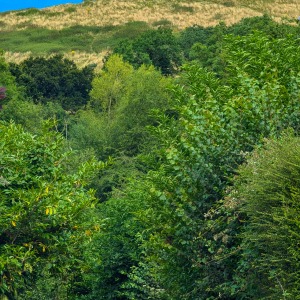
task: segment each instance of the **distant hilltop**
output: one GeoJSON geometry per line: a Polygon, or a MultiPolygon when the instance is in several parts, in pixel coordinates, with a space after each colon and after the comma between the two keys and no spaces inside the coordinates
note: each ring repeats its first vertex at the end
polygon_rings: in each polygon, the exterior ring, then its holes
{"type": "MultiPolygon", "coordinates": [[[[56,6],[44,9],[42,12],[32,10],[27,13],[12,12],[1,16],[1,29],[7,29],[20,28],[20,24],[29,26],[42,27],[53,29],[59,29],[76,25],[93,26],[119,25],[134,21],[143,21],[149,24],[165,21],[180,29],[197,24],[204,26],[215,26],[222,20],[228,25],[235,23],[246,17],[260,16],[266,13],[278,20],[297,19],[300,13],[300,1],[296,0],[284,1],[279,0],[261,1],[255,0],[251,1],[245,0],[217,0],[195,1],[191,0],[187,1],[157,0],[148,1],[144,0],[87,0],[83,1],[77,0],[45,0],[41,1],[37,0],[29,0],[25,3],[31,3],[33,7],[43,6],[55,5],[68,2],[82,3],[77,5],[68,4],[56,6]]],[[[2,0],[1,9],[8,3],[23,3],[24,1],[16,1],[2,0]]]]}

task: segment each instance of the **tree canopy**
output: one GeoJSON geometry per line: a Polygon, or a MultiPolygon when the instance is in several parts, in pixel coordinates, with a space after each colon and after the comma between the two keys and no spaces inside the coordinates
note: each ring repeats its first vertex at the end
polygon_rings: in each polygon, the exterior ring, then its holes
{"type": "Polygon", "coordinates": [[[0,123],[0,166],[1,170],[0,183],[0,209],[1,213],[0,222],[0,280],[1,284],[0,295],[6,295],[16,299],[20,293],[30,290],[37,278],[47,273],[64,278],[65,284],[72,278],[72,274],[68,274],[69,270],[80,269],[81,263],[80,243],[86,243],[99,225],[100,220],[95,219],[93,191],[87,191],[86,186],[93,173],[104,165],[93,161],[83,164],[75,173],[66,173],[68,165],[68,154],[63,149],[63,137],[48,129],[40,136],[34,136],[24,131],[21,127],[14,124],[0,123]]]}
{"type": "Polygon", "coordinates": [[[17,83],[24,88],[26,95],[31,98],[36,103],[58,102],[65,110],[76,110],[86,104],[88,100],[88,95],[91,88],[91,81],[93,77],[93,68],[87,66],[80,71],[72,60],[65,59],[60,55],[56,55],[47,59],[42,57],[31,57],[27,59],[20,64],[11,64],[10,69],[12,73],[16,78],[17,83]]]}

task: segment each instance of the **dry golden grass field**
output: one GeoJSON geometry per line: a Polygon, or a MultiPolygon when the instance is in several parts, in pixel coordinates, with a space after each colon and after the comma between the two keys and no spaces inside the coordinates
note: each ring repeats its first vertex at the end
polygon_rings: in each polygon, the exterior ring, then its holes
{"type": "MultiPolygon", "coordinates": [[[[83,4],[73,5],[61,5],[41,10],[41,13],[32,13],[12,12],[0,14],[0,18],[1,30],[23,30],[29,27],[37,27],[53,29],[59,29],[80,24],[92,26],[120,25],[132,21],[142,21],[147,22],[150,26],[162,22],[168,22],[172,25],[174,29],[181,29],[196,24],[204,26],[215,26],[222,20],[228,25],[235,23],[246,17],[259,16],[265,13],[273,16],[276,21],[286,20],[295,20],[300,14],[300,0],[201,0],[192,0],[188,1],[176,0],[154,0],[150,1],[142,0],[90,0],[83,4]]],[[[81,52],[66,55],[83,65],[95,60],[97,56],[100,61],[99,54],[95,55],[81,52]]],[[[19,61],[27,57],[30,53],[8,53],[6,55],[7,60],[14,61],[19,61]]]]}
{"type": "MultiPolygon", "coordinates": [[[[150,24],[163,20],[169,20],[176,27],[180,29],[196,24],[204,26],[212,26],[217,24],[222,20],[228,25],[235,23],[245,17],[257,16],[267,13],[278,19],[292,19],[300,15],[300,0],[205,0],[176,1],[156,0],[149,1],[141,0],[94,0],[87,4],[71,5],[62,5],[44,9],[45,14],[34,14],[24,15],[17,12],[11,12],[0,16],[1,20],[2,28],[8,28],[17,27],[21,24],[32,25],[54,29],[60,29],[67,26],[80,25],[96,25],[98,26],[123,24],[130,21],[145,21],[150,24]]],[[[26,26],[21,26],[21,28],[26,28],[26,26]]]]}
{"type": "MultiPolygon", "coordinates": [[[[66,52],[63,56],[68,59],[74,61],[79,68],[82,68],[86,66],[91,64],[95,64],[96,66],[95,71],[97,72],[101,70],[103,65],[103,58],[107,55],[108,51],[97,52],[93,53],[89,53],[82,51],[73,51],[72,53],[66,52]]],[[[8,51],[4,52],[4,57],[7,62],[21,63],[23,61],[29,58],[33,54],[30,52],[15,52],[8,51]]],[[[45,55],[46,57],[49,55],[45,55]]]]}

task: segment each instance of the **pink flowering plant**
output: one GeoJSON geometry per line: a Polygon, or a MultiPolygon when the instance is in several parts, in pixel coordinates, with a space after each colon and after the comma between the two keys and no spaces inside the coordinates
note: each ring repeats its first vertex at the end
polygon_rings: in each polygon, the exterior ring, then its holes
{"type": "Polygon", "coordinates": [[[4,99],[6,96],[5,91],[6,93],[6,88],[4,87],[0,87],[0,100],[4,99]]]}

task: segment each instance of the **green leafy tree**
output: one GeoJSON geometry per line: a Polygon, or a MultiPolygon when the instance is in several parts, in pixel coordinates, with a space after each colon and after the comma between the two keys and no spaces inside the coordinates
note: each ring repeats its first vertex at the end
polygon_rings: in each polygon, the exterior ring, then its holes
{"type": "Polygon", "coordinates": [[[243,36],[248,35],[254,32],[254,31],[258,31],[263,33],[267,36],[271,38],[279,39],[284,38],[288,35],[295,35],[295,36],[299,35],[299,26],[295,26],[289,22],[283,22],[285,21],[279,22],[275,21],[270,15],[265,14],[262,16],[248,18],[244,18],[239,22],[228,27],[227,34],[233,34],[237,36],[243,36]]]}
{"type": "Polygon", "coordinates": [[[155,124],[155,118],[151,111],[156,109],[166,111],[169,107],[169,96],[166,89],[170,86],[171,79],[163,77],[160,73],[152,67],[142,66],[136,70],[126,62],[125,63],[119,55],[112,55],[107,62],[105,70],[92,81],[91,100],[89,103],[89,109],[79,113],[76,119],[76,123],[72,125],[71,134],[74,138],[74,142],[79,147],[84,147],[89,145],[95,149],[99,155],[112,155],[115,153],[123,153],[128,156],[133,156],[145,149],[144,145],[152,142],[146,127],[155,124]],[[88,130],[94,137],[84,136],[85,126],[89,126],[88,130]]]}
{"type": "Polygon", "coordinates": [[[180,46],[183,49],[185,58],[189,60],[189,53],[192,47],[195,43],[200,43],[204,45],[208,46],[208,42],[210,41],[214,31],[214,27],[205,27],[197,25],[193,25],[195,26],[188,27],[181,31],[179,36],[179,40],[180,46]]]}
{"type": "Polygon", "coordinates": [[[114,55],[109,58],[105,65],[105,69],[101,74],[95,77],[92,83],[92,89],[90,93],[91,99],[90,104],[94,111],[99,112],[104,111],[110,116],[114,106],[118,104],[123,95],[126,91],[127,85],[133,73],[133,68],[130,64],[123,61],[122,57],[118,55],[114,55]]]}
{"type": "Polygon", "coordinates": [[[11,74],[9,66],[4,60],[5,59],[0,55],[0,87],[2,87],[1,94],[1,99],[0,119],[6,121],[13,120],[15,123],[20,124],[27,130],[34,133],[41,131],[43,121],[48,119],[53,118],[58,120],[57,129],[61,131],[65,131],[65,122],[67,119],[67,115],[61,106],[57,103],[48,102],[45,106],[40,103],[34,104],[28,97],[24,91],[24,87],[20,86],[16,81],[14,76],[11,74]]]}
{"type": "Polygon", "coordinates": [[[74,62],[64,58],[60,54],[47,59],[42,57],[31,57],[20,64],[11,64],[10,69],[12,73],[16,78],[17,84],[23,87],[27,97],[29,97],[36,103],[58,102],[65,110],[76,110],[86,104],[88,100],[91,87],[91,83],[93,76],[93,68],[87,67],[81,70],[78,69],[74,62]]]}
{"type": "Polygon", "coordinates": [[[170,85],[172,78],[166,78],[158,71],[151,67],[142,66],[135,70],[118,55],[112,55],[107,62],[105,70],[94,79],[92,83],[91,99],[88,109],[79,111],[71,123],[69,132],[70,142],[73,148],[82,151],[89,149],[93,151],[99,159],[106,160],[109,155],[113,157],[114,163],[105,170],[97,183],[97,195],[102,199],[106,198],[105,194],[110,193],[113,187],[119,187],[127,181],[128,174],[135,176],[145,171],[145,164],[135,156],[147,153],[157,145],[155,138],[150,135],[147,127],[156,123],[156,117],[152,114],[152,110],[168,111],[169,105],[169,97],[167,89],[170,85]]]}
{"type": "Polygon", "coordinates": [[[82,267],[81,254],[81,245],[88,242],[93,233],[99,229],[94,208],[95,200],[93,196],[93,191],[89,191],[85,188],[94,172],[104,165],[95,161],[83,164],[75,173],[68,173],[68,155],[63,150],[63,138],[53,131],[45,130],[43,135],[37,136],[24,132],[22,128],[14,124],[0,123],[0,166],[1,170],[0,183],[0,210],[1,214],[0,223],[0,295],[5,295],[14,299],[22,298],[21,293],[30,290],[41,276],[57,276],[56,284],[67,287],[73,276],[82,267]]]}
{"type": "Polygon", "coordinates": [[[242,19],[241,21],[230,26],[225,26],[225,24],[221,22],[218,26],[212,27],[204,27],[196,25],[188,27],[179,33],[179,42],[185,58],[188,61],[194,60],[202,66],[214,71],[218,73],[218,76],[224,77],[225,67],[222,55],[221,55],[223,46],[227,43],[224,39],[226,35],[231,34],[235,36],[245,36],[251,34],[255,31],[258,31],[262,33],[267,37],[271,39],[279,39],[284,38],[288,35],[291,35],[295,37],[299,37],[299,26],[295,26],[289,23],[280,23],[275,21],[267,15],[242,19]]]}
{"type": "Polygon", "coordinates": [[[160,29],[147,31],[133,41],[127,40],[121,42],[114,50],[114,52],[123,56],[125,60],[132,64],[133,66],[138,67],[144,64],[148,65],[151,63],[165,75],[169,75],[175,73],[179,66],[181,65],[182,59],[181,51],[178,42],[171,29],[167,28],[158,28],[160,29]]]}

